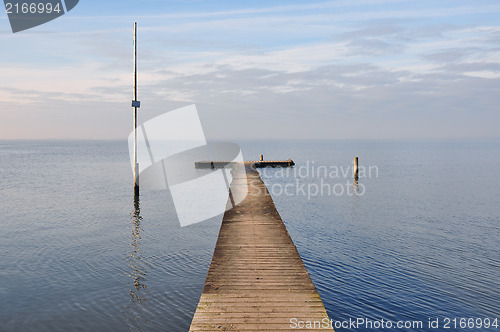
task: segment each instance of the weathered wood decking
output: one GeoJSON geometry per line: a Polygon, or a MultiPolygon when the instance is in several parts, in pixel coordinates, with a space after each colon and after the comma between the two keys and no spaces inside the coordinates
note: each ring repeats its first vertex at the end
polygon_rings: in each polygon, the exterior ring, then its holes
{"type": "Polygon", "coordinates": [[[253,164],[237,164],[230,191],[235,195],[244,182],[248,182],[248,195],[240,204],[225,213],[211,264],[199,303],[191,324],[190,331],[274,331],[297,330],[291,322],[294,318],[300,321],[320,321],[328,317],[325,308],[291,239],[268,191],[253,164]],[[247,175],[242,174],[246,170],[247,175]]]}
{"type": "MultiPolygon", "coordinates": [[[[270,161],[272,160],[258,161],[245,161],[244,164],[247,165],[253,165],[257,168],[272,167],[290,167],[295,165],[294,160],[288,159],[290,160],[278,160],[270,161]]],[[[235,166],[238,162],[230,161],[200,161],[195,163],[195,168],[222,168],[235,166]]]]}

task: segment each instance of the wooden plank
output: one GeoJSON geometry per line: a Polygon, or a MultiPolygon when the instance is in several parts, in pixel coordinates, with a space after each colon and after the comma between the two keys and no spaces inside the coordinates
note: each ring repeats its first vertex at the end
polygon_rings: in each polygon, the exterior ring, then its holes
{"type": "MultiPolygon", "coordinates": [[[[248,186],[248,195],[241,203],[225,213],[203,291],[189,331],[285,331],[296,330],[290,320],[323,322],[329,319],[321,299],[292,241],[268,191],[252,163],[235,164],[235,171],[230,192],[236,196],[240,186],[234,184],[246,179],[248,186]],[[246,177],[241,174],[246,171],[246,177]]],[[[329,325],[326,329],[323,324],[319,330],[333,330],[329,325]]]]}

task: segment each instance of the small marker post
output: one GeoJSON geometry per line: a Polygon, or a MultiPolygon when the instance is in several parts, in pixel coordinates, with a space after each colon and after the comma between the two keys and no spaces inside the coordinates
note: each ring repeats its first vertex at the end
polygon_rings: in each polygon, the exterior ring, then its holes
{"type": "Polygon", "coordinates": [[[358,157],[355,157],[354,160],[354,178],[356,182],[358,179],[358,157]]]}

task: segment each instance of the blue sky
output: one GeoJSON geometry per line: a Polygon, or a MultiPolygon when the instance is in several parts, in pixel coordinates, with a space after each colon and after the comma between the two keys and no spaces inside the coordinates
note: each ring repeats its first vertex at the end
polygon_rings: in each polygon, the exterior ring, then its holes
{"type": "Polygon", "coordinates": [[[140,119],[145,121],[155,116],[182,106],[196,103],[207,137],[215,139],[313,138],[318,139],[499,138],[500,111],[500,1],[445,1],[368,0],[350,1],[176,1],[154,0],[132,1],[81,1],[70,13],[41,26],[13,35],[5,13],[0,16],[0,68],[1,76],[0,139],[35,138],[94,139],[126,139],[131,129],[132,69],[132,23],[137,20],[139,28],[139,79],[140,119]]]}

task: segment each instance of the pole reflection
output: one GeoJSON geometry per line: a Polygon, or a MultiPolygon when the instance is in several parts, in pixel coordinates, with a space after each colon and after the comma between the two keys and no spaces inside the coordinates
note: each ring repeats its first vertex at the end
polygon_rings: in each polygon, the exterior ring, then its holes
{"type": "Polygon", "coordinates": [[[144,328],[151,325],[151,321],[147,319],[145,314],[148,312],[147,303],[150,294],[146,285],[147,269],[149,266],[144,256],[141,251],[141,233],[143,229],[141,224],[143,219],[140,213],[140,200],[138,195],[134,195],[134,208],[131,213],[132,227],[131,245],[132,249],[128,258],[128,263],[131,270],[128,275],[132,280],[131,288],[129,289],[130,301],[126,308],[128,311],[127,320],[130,326],[131,330],[144,331],[144,328]]]}
{"type": "Polygon", "coordinates": [[[357,175],[354,179],[353,185],[354,191],[355,194],[359,194],[359,186],[358,179],[357,175]]]}

